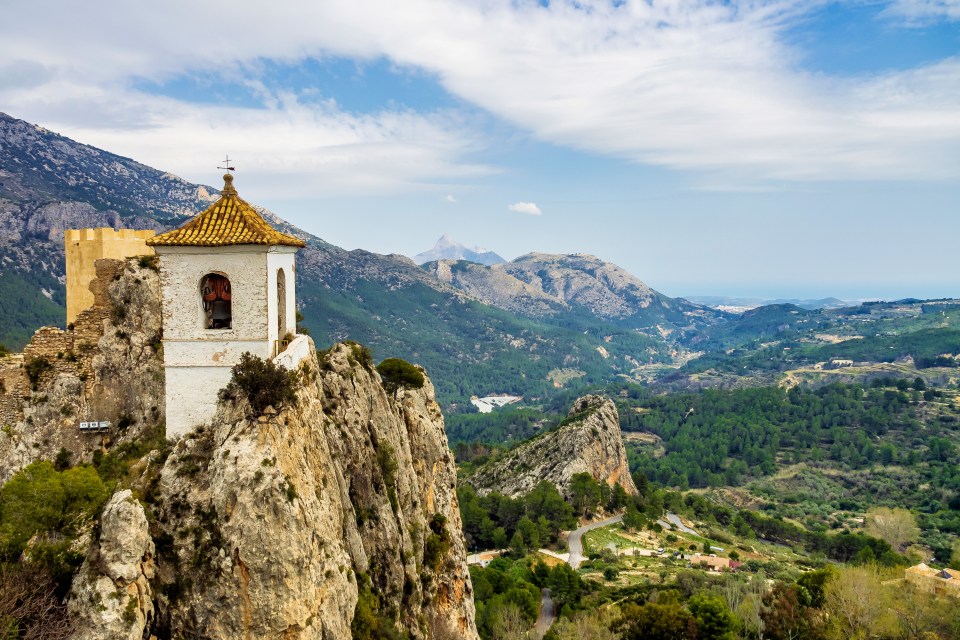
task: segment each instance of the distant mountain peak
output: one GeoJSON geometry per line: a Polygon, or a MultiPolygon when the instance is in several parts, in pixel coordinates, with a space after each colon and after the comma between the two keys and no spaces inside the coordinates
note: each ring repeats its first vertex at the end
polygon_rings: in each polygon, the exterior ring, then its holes
{"type": "Polygon", "coordinates": [[[506,262],[502,257],[495,253],[479,247],[469,248],[453,239],[449,234],[444,233],[437,241],[431,250],[421,253],[413,257],[414,261],[418,264],[423,264],[440,260],[464,260],[489,266],[506,262]]]}

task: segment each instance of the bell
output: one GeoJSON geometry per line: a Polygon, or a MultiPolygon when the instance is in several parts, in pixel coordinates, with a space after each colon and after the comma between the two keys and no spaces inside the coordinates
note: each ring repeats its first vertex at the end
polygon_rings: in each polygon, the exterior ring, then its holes
{"type": "Polygon", "coordinates": [[[231,317],[230,301],[214,300],[211,305],[211,319],[216,323],[229,324],[231,317]]]}

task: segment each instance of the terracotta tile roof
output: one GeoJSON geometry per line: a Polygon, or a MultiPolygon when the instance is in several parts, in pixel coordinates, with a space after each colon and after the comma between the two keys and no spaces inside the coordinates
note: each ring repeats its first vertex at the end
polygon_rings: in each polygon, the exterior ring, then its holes
{"type": "Polygon", "coordinates": [[[258,214],[250,204],[239,198],[232,184],[233,176],[228,174],[224,176],[225,182],[221,197],[210,207],[179,228],[153,237],[147,240],[148,246],[204,246],[209,247],[247,244],[260,245],[282,245],[304,247],[306,242],[298,238],[277,231],[258,214]]]}

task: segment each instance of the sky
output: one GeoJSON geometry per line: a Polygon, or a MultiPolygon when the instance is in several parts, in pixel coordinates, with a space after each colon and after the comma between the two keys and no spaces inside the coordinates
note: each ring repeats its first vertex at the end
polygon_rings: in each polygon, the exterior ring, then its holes
{"type": "Polygon", "coordinates": [[[0,111],[202,184],[220,186],[222,159],[230,154],[240,195],[337,246],[413,256],[430,248],[443,233],[511,259],[528,252],[588,253],[616,263],[667,295],[880,298],[960,296],[960,0],[616,0],[609,1],[365,0],[186,2],[0,0],[0,111]]]}

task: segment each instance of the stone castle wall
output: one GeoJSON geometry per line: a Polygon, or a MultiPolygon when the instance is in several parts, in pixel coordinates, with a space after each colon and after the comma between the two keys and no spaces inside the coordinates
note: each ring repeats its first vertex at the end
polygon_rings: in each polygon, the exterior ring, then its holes
{"type": "Polygon", "coordinates": [[[146,245],[146,240],[154,236],[156,231],[126,229],[98,228],[94,229],[66,230],[64,234],[66,269],[66,287],[67,323],[75,322],[80,313],[94,304],[94,297],[88,286],[96,278],[95,263],[100,258],[120,259],[140,255],[154,255],[154,250],[146,245]]]}
{"type": "Polygon", "coordinates": [[[89,461],[93,452],[105,442],[123,441],[155,428],[163,422],[163,374],[158,351],[160,341],[159,274],[151,267],[141,267],[136,259],[121,260],[103,259],[94,262],[95,278],[90,284],[94,305],[80,313],[66,331],[51,326],[38,329],[22,353],[0,358],[0,482],[36,459],[53,459],[63,447],[74,456],[74,462],[89,461]],[[79,423],[92,419],[113,422],[110,433],[80,433],[79,423]]]}

